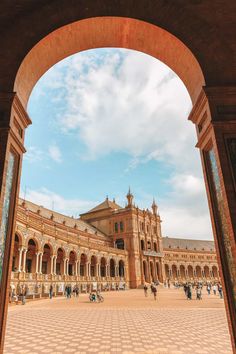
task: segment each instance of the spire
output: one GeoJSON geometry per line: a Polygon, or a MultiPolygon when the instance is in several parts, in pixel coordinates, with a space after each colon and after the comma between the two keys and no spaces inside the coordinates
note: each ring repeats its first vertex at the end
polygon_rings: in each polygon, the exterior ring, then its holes
{"type": "Polygon", "coordinates": [[[130,187],[129,188],[128,192],[126,196],[128,201],[128,205],[126,206],[131,207],[133,202],[133,198],[134,198],[131,192],[130,187]]]}
{"type": "Polygon", "coordinates": [[[157,215],[158,206],[157,205],[154,198],[153,199],[152,208],[154,216],[155,215],[157,215]]]}

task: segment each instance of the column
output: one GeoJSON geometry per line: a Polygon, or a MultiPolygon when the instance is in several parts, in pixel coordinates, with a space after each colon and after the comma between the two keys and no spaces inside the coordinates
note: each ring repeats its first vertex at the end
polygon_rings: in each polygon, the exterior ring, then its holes
{"type": "Polygon", "coordinates": [[[63,261],[63,272],[64,274],[62,275],[66,275],[66,258],[64,258],[63,261]]]}
{"type": "Polygon", "coordinates": [[[80,260],[78,260],[77,267],[77,273],[79,277],[80,275],[80,260]]]}
{"type": "Polygon", "coordinates": [[[24,249],[23,252],[23,260],[22,271],[25,272],[26,262],[26,255],[28,250],[26,249],[24,249]]]}
{"type": "Polygon", "coordinates": [[[21,272],[21,270],[22,256],[23,248],[21,248],[23,247],[19,248],[19,259],[18,268],[18,272],[21,272]]]}
{"type": "Polygon", "coordinates": [[[69,259],[67,259],[66,262],[66,275],[69,275],[69,259]]]}
{"type": "Polygon", "coordinates": [[[90,262],[87,262],[87,276],[90,277],[91,275],[91,267],[90,269],[91,265],[90,262]]]}
{"type": "Polygon", "coordinates": [[[43,254],[41,251],[40,255],[39,264],[39,273],[42,274],[42,262],[43,254]]]}
{"type": "Polygon", "coordinates": [[[39,255],[40,255],[38,251],[36,254],[36,269],[35,273],[37,274],[38,273],[38,269],[39,255]]]}
{"type": "Polygon", "coordinates": [[[50,274],[53,275],[54,274],[53,270],[54,266],[53,268],[54,262],[54,255],[51,255],[50,259],[51,257],[51,264],[50,262],[51,267],[50,274]]]}
{"type": "Polygon", "coordinates": [[[217,255],[220,260],[220,270],[223,288],[226,293],[225,299],[226,305],[226,311],[229,324],[232,343],[236,343],[236,234],[236,200],[235,196],[236,190],[236,92],[236,86],[204,87],[199,96],[193,108],[189,118],[196,126],[198,141],[197,146],[200,150],[206,186],[217,255]]]}
{"type": "Polygon", "coordinates": [[[55,255],[54,258],[54,273],[56,276],[56,266],[57,262],[56,264],[57,259],[57,255],[55,255]]]}
{"type": "Polygon", "coordinates": [[[109,264],[107,264],[106,267],[106,276],[109,277],[110,277],[109,266],[109,264]]]}

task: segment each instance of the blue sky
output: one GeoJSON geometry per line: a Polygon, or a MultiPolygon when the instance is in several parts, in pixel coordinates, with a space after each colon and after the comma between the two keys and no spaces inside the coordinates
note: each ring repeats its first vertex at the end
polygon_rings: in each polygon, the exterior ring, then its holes
{"type": "Polygon", "coordinates": [[[164,235],[192,238],[211,239],[212,234],[198,150],[194,148],[196,141],[194,126],[186,120],[191,108],[191,101],[186,89],[181,81],[167,66],[150,56],[134,51],[119,49],[97,49],[79,53],[60,62],[50,69],[37,83],[31,95],[28,107],[28,111],[33,123],[27,130],[25,143],[27,150],[24,158],[21,182],[21,195],[32,201],[66,214],[77,216],[93,207],[105,199],[107,194],[111,200],[114,196],[117,202],[124,206],[129,185],[135,197],[135,203],[142,208],[150,208],[153,196],[156,199],[163,222],[162,226],[164,235]]]}

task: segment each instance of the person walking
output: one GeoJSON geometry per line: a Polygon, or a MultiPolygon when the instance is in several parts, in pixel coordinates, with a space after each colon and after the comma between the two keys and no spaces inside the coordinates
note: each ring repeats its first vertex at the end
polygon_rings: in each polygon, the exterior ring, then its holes
{"type": "Polygon", "coordinates": [[[148,288],[146,284],[144,286],[144,292],[146,298],[148,295],[148,288]]]}
{"type": "Polygon", "coordinates": [[[49,298],[52,299],[53,295],[53,287],[51,283],[49,291],[49,298]]]}
{"type": "Polygon", "coordinates": [[[222,285],[220,284],[218,284],[218,290],[221,300],[223,297],[223,292],[222,285]]]}
{"type": "Polygon", "coordinates": [[[192,299],[192,293],[191,284],[188,284],[187,289],[187,299],[190,300],[192,299]]]}
{"type": "Polygon", "coordinates": [[[213,286],[213,291],[214,295],[216,295],[217,289],[217,287],[215,283],[213,286]]]}
{"type": "Polygon", "coordinates": [[[156,301],[157,294],[157,290],[156,286],[152,286],[152,292],[154,296],[154,300],[156,301]]]}
{"type": "Polygon", "coordinates": [[[211,292],[211,287],[209,283],[207,285],[207,290],[209,296],[211,292]]]}
{"type": "Polygon", "coordinates": [[[201,300],[202,299],[202,295],[201,288],[202,287],[198,286],[196,288],[196,299],[201,300]]]}

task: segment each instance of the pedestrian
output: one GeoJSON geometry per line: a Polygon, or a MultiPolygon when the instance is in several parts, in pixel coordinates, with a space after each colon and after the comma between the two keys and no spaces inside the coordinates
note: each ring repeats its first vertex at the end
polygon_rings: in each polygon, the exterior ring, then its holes
{"type": "Polygon", "coordinates": [[[154,285],[152,288],[152,292],[154,296],[154,300],[156,301],[157,291],[157,289],[154,285]]]}
{"type": "Polygon", "coordinates": [[[51,283],[49,291],[49,296],[51,300],[53,296],[53,287],[51,283]]]}
{"type": "Polygon", "coordinates": [[[146,298],[148,295],[148,288],[146,284],[144,286],[144,292],[146,298]]]}
{"type": "Polygon", "coordinates": [[[198,286],[196,288],[196,299],[201,300],[202,299],[202,295],[201,288],[202,287],[198,286]]]}
{"type": "Polygon", "coordinates": [[[214,295],[216,295],[217,287],[215,283],[213,286],[213,291],[214,295]]]}
{"type": "Polygon", "coordinates": [[[188,284],[187,289],[187,299],[191,300],[192,298],[192,293],[191,284],[188,284]]]}
{"type": "Polygon", "coordinates": [[[24,287],[22,287],[22,290],[20,295],[21,295],[22,306],[23,305],[25,305],[26,301],[26,288],[24,287]]]}
{"type": "Polygon", "coordinates": [[[221,300],[223,297],[223,292],[222,285],[220,284],[218,284],[218,290],[221,300]]]}
{"type": "Polygon", "coordinates": [[[211,287],[209,283],[207,285],[207,289],[208,295],[210,295],[211,289],[211,287]]]}

